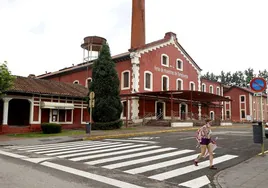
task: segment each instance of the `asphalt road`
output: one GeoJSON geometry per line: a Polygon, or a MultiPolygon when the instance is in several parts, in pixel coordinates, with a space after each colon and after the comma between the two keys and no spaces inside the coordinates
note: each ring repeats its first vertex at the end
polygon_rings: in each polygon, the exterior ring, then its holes
{"type": "MultiPolygon", "coordinates": [[[[214,187],[212,181],[215,174],[224,169],[235,165],[256,155],[261,152],[261,145],[253,143],[252,128],[218,128],[213,130],[214,137],[218,137],[217,143],[218,147],[215,151],[215,159],[218,170],[211,170],[207,168],[208,163],[201,161],[198,168],[193,165],[193,157],[195,158],[200,150],[196,148],[195,131],[164,133],[155,135],[117,139],[106,139],[89,143],[81,142],[58,144],[52,146],[46,145],[26,147],[16,148],[0,148],[3,151],[23,155],[20,160],[11,157],[0,155],[0,162],[5,165],[0,169],[0,176],[3,181],[0,181],[0,187],[16,187],[20,188],[29,187],[73,187],[98,187],[102,188],[115,187],[165,187],[169,188],[178,187],[178,184],[187,185],[198,179],[198,184],[207,184],[202,187],[214,187]],[[84,148],[88,152],[80,155],[80,153],[84,148]],[[25,161],[23,157],[27,157],[25,161]],[[34,159],[38,159],[37,163],[34,159]],[[204,183],[208,181],[212,183],[204,183]]],[[[268,148],[268,139],[265,139],[266,151],[268,148]]]]}

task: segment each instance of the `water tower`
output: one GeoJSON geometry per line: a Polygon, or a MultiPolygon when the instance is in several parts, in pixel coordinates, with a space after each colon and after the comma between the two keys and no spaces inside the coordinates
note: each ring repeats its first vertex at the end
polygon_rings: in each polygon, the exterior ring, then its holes
{"type": "Polygon", "coordinates": [[[83,62],[87,62],[98,58],[99,53],[102,46],[102,44],[106,42],[106,39],[98,36],[89,36],[84,38],[84,42],[81,44],[81,48],[83,48],[83,62]]]}

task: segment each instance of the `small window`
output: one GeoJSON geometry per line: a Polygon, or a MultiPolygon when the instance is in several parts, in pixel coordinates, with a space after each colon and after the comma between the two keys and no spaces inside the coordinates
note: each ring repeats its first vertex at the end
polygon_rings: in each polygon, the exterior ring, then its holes
{"type": "Polygon", "coordinates": [[[144,81],[145,83],[144,84],[145,88],[143,89],[151,91],[152,89],[152,83],[153,85],[152,77],[152,73],[148,71],[145,71],[144,78],[145,76],[144,81]]]}
{"type": "Polygon", "coordinates": [[[122,72],[122,89],[129,89],[130,87],[130,71],[126,71],[122,72]]]}
{"type": "Polygon", "coordinates": [[[161,60],[161,65],[165,66],[169,66],[169,59],[167,55],[163,54],[162,53],[161,60]]]}
{"type": "Polygon", "coordinates": [[[226,118],[229,119],[230,119],[230,111],[228,109],[226,112],[226,118]]]}
{"type": "Polygon", "coordinates": [[[245,96],[240,96],[240,100],[241,102],[245,102],[245,96]]]}
{"type": "Polygon", "coordinates": [[[127,101],[125,101],[122,103],[123,107],[123,117],[126,117],[127,113],[127,101]]]}
{"type": "Polygon", "coordinates": [[[190,82],[190,90],[194,91],[195,89],[195,83],[194,82],[190,82]]]}
{"type": "Polygon", "coordinates": [[[181,79],[177,79],[177,90],[183,90],[183,81],[181,79]]]}
{"type": "Polygon", "coordinates": [[[206,85],[204,84],[202,84],[202,92],[206,92],[206,85]]]}
{"type": "Polygon", "coordinates": [[[245,117],[245,110],[241,110],[241,118],[244,119],[245,117]]]}
{"type": "Polygon", "coordinates": [[[210,85],[210,93],[213,93],[213,87],[214,86],[210,85]]]}
{"type": "Polygon", "coordinates": [[[91,82],[92,82],[92,78],[88,78],[86,81],[86,87],[89,88],[90,88],[91,82]]]}
{"type": "Polygon", "coordinates": [[[217,95],[220,95],[220,89],[221,88],[217,87],[217,95]]]}
{"type": "Polygon", "coordinates": [[[167,91],[168,89],[169,81],[167,76],[162,76],[162,91],[167,91]]]}
{"type": "Polygon", "coordinates": [[[79,82],[80,81],[76,80],[72,83],[75,84],[79,84],[79,82]]]}
{"type": "Polygon", "coordinates": [[[177,69],[182,71],[183,69],[183,61],[179,59],[177,59],[176,65],[177,63],[176,67],[177,65],[177,69]]]}

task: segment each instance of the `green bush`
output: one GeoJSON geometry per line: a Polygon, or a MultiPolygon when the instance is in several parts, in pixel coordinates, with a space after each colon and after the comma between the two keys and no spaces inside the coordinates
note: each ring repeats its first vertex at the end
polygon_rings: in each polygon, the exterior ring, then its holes
{"type": "Polygon", "coordinates": [[[62,129],[62,126],[60,124],[54,123],[43,123],[42,125],[41,123],[41,128],[44,134],[60,133],[62,129]]]}
{"type": "Polygon", "coordinates": [[[120,129],[122,127],[123,123],[123,122],[121,119],[113,122],[106,122],[104,123],[100,122],[96,122],[92,123],[92,130],[107,130],[120,129]]]}

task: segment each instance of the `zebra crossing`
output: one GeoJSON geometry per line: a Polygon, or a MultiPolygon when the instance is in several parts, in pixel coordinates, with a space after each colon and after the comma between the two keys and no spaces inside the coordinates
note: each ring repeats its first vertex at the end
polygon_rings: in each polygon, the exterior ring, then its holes
{"type": "MultiPolygon", "coordinates": [[[[201,187],[209,183],[209,181],[206,175],[207,170],[203,170],[209,166],[209,162],[208,157],[199,163],[199,166],[193,166],[193,160],[197,157],[197,153],[195,150],[170,147],[163,147],[154,143],[151,143],[151,141],[135,142],[117,139],[107,139],[100,141],[84,141],[41,145],[23,146],[9,146],[4,148],[19,151],[17,152],[33,153],[44,156],[70,160],[70,161],[79,162],[89,165],[97,166],[102,168],[111,170],[116,169],[128,174],[137,175],[142,175],[150,179],[161,181],[168,181],[188,187],[201,187]]],[[[224,154],[220,156],[214,155],[214,164],[219,164],[227,162],[238,157],[237,155],[224,154]]]]}

